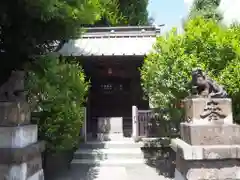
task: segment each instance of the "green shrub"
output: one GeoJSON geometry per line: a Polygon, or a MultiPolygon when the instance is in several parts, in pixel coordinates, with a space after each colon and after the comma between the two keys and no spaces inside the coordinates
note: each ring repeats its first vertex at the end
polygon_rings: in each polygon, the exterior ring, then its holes
{"type": "Polygon", "coordinates": [[[47,145],[47,152],[55,152],[69,150],[78,145],[80,130],[82,126],[84,116],[83,111],[83,104],[85,101],[86,94],[88,90],[88,84],[85,80],[85,77],[82,69],[78,64],[66,62],[65,60],[52,56],[45,56],[39,58],[36,62],[30,66],[30,70],[28,73],[27,83],[28,95],[28,99],[32,109],[33,114],[37,114],[39,118],[37,122],[39,129],[39,138],[46,141],[47,145]]]}
{"type": "Polygon", "coordinates": [[[208,20],[198,17],[186,23],[184,34],[177,34],[175,28],[166,36],[159,37],[151,53],[145,59],[141,72],[142,86],[151,103],[154,107],[167,108],[171,110],[165,118],[167,120],[181,120],[182,116],[182,110],[177,105],[182,99],[188,95],[190,89],[189,84],[191,77],[191,71],[193,68],[200,67],[207,72],[210,77],[224,85],[230,95],[233,99],[235,114],[239,114],[240,110],[239,108],[240,86],[239,84],[240,80],[239,70],[240,44],[240,29],[236,26],[229,28],[219,25],[215,20],[208,20]]]}

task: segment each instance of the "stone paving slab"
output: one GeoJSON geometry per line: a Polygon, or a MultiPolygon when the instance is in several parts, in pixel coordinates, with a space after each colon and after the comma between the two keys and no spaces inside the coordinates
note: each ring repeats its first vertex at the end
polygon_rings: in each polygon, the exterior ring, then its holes
{"type": "Polygon", "coordinates": [[[147,165],[142,165],[144,166],[139,166],[127,168],[128,180],[144,180],[148,179],[155,180],[171,180],[171,179],[158,174],[158,173],[155,168],[150,167],[147,165]]]}

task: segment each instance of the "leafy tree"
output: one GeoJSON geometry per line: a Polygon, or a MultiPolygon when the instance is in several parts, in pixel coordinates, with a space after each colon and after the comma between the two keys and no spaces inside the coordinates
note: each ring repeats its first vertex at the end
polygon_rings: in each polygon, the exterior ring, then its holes
{"type": "Polygon", "coordinates": [[[30,66],[27,80],[28,98],[30,104],[33,112],[38,118],[37,123],[39,126],[39,139],[47,141],[47,152],[54,153],[56,152],[70,150],[77,146],[79,139],[79,131],[83,122],[83,109],[82,109],[88,89],[88,84],[85,80],[85,77],[82,69],[78,64],[66,62],[66,60],[51,56],[45,56],[40,58],[35,63],[30,66]]]}
{"type": "Polygon", "coordinates": [[[240,122],[240,74],[240,44],[239,46],[240,38],[240,25],[234,24],[233,24],[231,28],[228,30],[229,34],[226,38],[231,39],[231,44],[234,48],[234,52],[237,54],[230,63],[228,63],[222,71],[221,75],[217,77],[218,81],[223,83],[230,94],[232,98],[233,104],[233,108],[235,115],[235,119],[239,124],[240,122]]]}
{"type": "Polygon", "coordinates": [[[125,18],[126,18],[127,25],[147,25],[148,23],[148,13],[147,8],[148,4],[148,0],[120,0],[119,2],[120,6],[120,10],[125,18]]]}
{"type": "MultiPolygon", "coordinates": [[[[147,25],[149,24],[147,7],[148,5],[148,0],[118,0],[119,10],[119,12],[122,16],[116,24],[119,25],[147,25]]],[[[111,21],[109,21],[107,17],[106,19],[104,15],[103,18],[94,25],[101,26],[109,26],[113,25],[111,21]]]]}
{"type": "Polygon", "coordinates": [[[233,104],[233,109],[235,117],[234,121],[235,119],[239,124],[240,122],[240,83],[240,59],[238,56],[233,62],[228,64],[226,67],[222,72],[221,76],[218,78],[219,82],[221,82],[223,83],[230,94],[232,98],[233,104]]]}
{"type": "Polygon", "coordinates": [[[240,47],[239,43],[240,33],[240,29],[236,27],[228,29],[226,27],[220,26],[215,20],[198,17],[187,22],[184,34],[177,34],[174,28],[167,36],[163,36],[158,38],[153,50],[146,58],[141,71],[141,75],[143,88],[146,94],[149,98],[152,104],[156,107],[166,108],[170,109],[169,115],[164,118],[168,120],[180,119],[182,114],[181,109],[177,106],[182,99],[188,95],[189,88],[188,83],[191,78],[191,71],[193,68],[200,67],[206,71],[207,71],[208,75],[225,86],[230,95],[234,100],[233,104],[235,108],[235,115],[240,114],[239,103],[240,92],[239,87],[239,68],[233,69],[239,66],[240,59],[240,47]]]}
{"type": "Polygon", "coordinates": [[[17,1],[10,1],[4,0],[0,2],[0,45],[1,71],[1,82],[5,81],[12,69],[16,69],[23,68],[23,64],[33,59],[32,57],[38,55],[42,55],[55,49],[58,42],[57,40],[62,40],[71,38],[79,35],[81,26],[83,24],[92,24],[98,20],[103,16],[110,22],[117,23],[119,15],[118,6],[115,0],[90,0],[86,1],[82,0],[74,0],[70,1],[54,0],[29,1],[25,0],[17,1]]]}
{"type": "Polygon", "coordinates": [[[190,11],[189,17],[190,19],[194,18],[198,16],[201,16],[208,19],[210,18],[214,19],[218,21],[222,20],[223,18],[222,14],[217,9],[220,4],[221,0],[194,0],[193,4],[190,11]]]}

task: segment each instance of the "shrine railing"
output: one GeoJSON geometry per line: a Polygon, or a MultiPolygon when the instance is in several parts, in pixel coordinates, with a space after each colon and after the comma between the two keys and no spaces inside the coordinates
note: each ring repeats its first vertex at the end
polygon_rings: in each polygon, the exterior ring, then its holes
{"type": "Polygon", "coordinates": [[[173,120],[173,122],[164,120],[163,116],[166,111],[168,110],[158,109],[152,109],[148,110],[139,110],[137,111],[138,131],[138,136],[143,137],[174,137],[178,136],[179,128],[179,124],[175,124],[173,120]]]}

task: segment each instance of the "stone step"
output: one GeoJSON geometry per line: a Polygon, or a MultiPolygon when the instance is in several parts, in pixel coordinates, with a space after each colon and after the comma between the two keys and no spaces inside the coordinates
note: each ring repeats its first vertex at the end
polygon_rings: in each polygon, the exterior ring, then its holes
{"type": "Polygon", "coordinates": [[[143,142],[140,142],[136,143],[132,141],[134,140],[124,140],[122,141],[89,141],[85,143],[81,144],[80,143],[79,149],[101,149],[118,148],[140,148],[144,146],[143,142]]]}
{"type": "Polygon", "coordinates": [[[120,141],[124,140],[124,136],[123,133],[109,133],[111,134],[105,133],[97,133],[97,140],[102,141],[117,141],[121,140],[120,141]]]}
{"type": "Polygon", "coordinates": [[[116,159],[99,160],[89,159],[73,159],[71,163],[72,167],[74,165],[79,165],[79,164],[83,165],[87,165],[102,166],[112,166],[110,167],[117,166],[127,166],[140,165],[145,164],[145,161],[146,160],[137,158],[139,159],[134,158],[130,159],[121,159],[116,158],[116,159]]]}
{"type": "Polygon", "coordinates": [[[144,156],[140,148],[130,148],[132,149],[126,148],[112,148],[110,149],[80,149],[76,151],[74,155],[74,159],[86,159],[101,160],[114,159],[118,158],[119,159],[143,159],[144,157],[144,156]]]}

